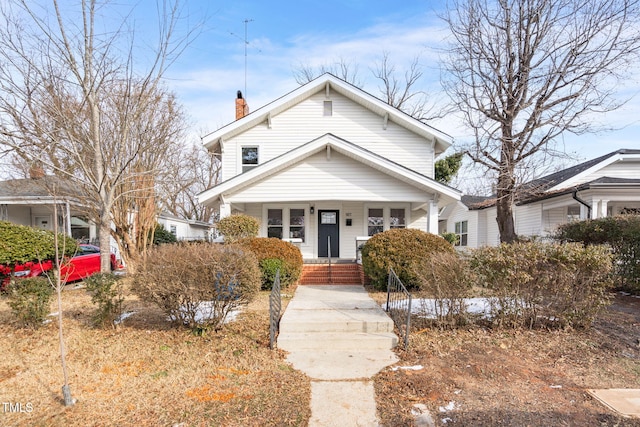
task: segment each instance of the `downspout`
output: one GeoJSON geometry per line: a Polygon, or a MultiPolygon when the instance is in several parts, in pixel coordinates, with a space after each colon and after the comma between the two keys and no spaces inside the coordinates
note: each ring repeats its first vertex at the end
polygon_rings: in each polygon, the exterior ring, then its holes
{"type": "Polygon", "coordinates": [[[587,209],[587,219],[591,219],[591,206],[577,196],[577,190],[574,190],[572,194],[573,199],[577,201],[581,204],[585,206],[587,209]]]}

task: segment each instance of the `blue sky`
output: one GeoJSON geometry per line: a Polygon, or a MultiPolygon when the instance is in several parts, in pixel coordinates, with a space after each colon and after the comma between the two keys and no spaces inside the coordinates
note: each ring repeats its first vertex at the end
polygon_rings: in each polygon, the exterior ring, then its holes
{"type": "MultiPolygon", "coordinates": [[[[400,71],[418,54],[425,73],[421,88],[440,96],[438,59],[448,30],[437,16],[444,6],[444,1],[413,0],[401,2],[371,0],[333,1],[264,1],[248,0],[226,1],[188,0],[186,5],[189,18],[183,25],[205,20],[201,32],[167,74],[166,84],[178,94],[193,122],[195,133],[201,136],[234,120],[234,98],[237,90],[245,90],[245,20],[251,20],[247,26],[247,100],[252,111],[298,87],[293,75],[300,64],[311,65],[329,64],[342,58],[358,69],[358,74],[365,90],[377,96],[378,85],[372,77],[370,69],[385,50],[400,71]]],[[[629,85],[620,93],[624,97],[636,96],[624,108],[607,116],[598,116],[593,119],[623,129],[598,135],[576,136],[566,134],[559,146],[580,160],[589,159],[622,148],[640,148],[640,83],[639,66],[629,70],[629,85]]],[[[469,135],[454,115],[432,124],[461,142],[469,139],[469,135]]],[[[141,0],[136,13],[149,14],[149,4],[155,4],[154,0],[141,0]]]]}

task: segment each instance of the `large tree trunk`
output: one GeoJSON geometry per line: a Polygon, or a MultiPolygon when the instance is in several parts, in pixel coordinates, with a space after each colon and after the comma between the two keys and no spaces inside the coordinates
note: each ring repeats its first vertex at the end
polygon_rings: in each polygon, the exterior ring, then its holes
{"type": "MultiPolygon", "coordinates": [[[[517,237],[515,229],[512,206],[513,208],[513,204],[515,191],[515,172],[512,159],[512,154],[513,149],[510,144],[503,142],[501,157],[501,167],[499,171],[496,193],[497,197],[496,205],[497,215],[497,220],[501,243],[511,243],[515,241],[517,237]]],[[[503,126],[503,140],[509,141],[511,136],[511,130],[510,126],[503,126]]]]}
{"type": "Polygon", "coordinates": [[[100,218],[99,228],[98,232],[100,245],[100,266],[101,264],[100,272],[107,273],[111,271],[111,259],[110,261],[111,247],[110,242],[111,216],[108,209],[101,211],[100,218]]]}

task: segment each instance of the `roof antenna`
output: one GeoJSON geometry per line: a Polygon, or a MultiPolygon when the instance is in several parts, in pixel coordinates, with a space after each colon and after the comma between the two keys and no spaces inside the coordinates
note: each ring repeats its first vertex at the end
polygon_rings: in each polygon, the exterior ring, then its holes
{"type": "Polygon", "coordinates": [[[230,34],[238,38],[244,42],[244,98],[247,99],[247,46],[249,45],[248,36],[248,30],[247,30],[249,22],[253,22],[255,20],[251,19],[245,18],[244,23],[244,38],[243,38],[232,32],[230,34]]]}

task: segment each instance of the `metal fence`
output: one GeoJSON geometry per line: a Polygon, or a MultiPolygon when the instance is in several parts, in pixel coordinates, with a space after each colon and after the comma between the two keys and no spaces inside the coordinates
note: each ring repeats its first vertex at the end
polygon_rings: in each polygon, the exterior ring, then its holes
{"type": "Polygon", "coordinates": [[[281,296],[280,275],[280,271],[278,268],[269,299],[270,319],[270,349],[276,349],[276,340],[279,327],[281,308],[281,296]]]}
{"type": "Polygon", "coordinates": [[[408,348],[411,320],[411,313],[412,297],[396,274],[393,269],[390,269],[387,288],[387,297],[386,310],[389,314],[398,330],[400,335],[404,342],[405,349],[408,348]]]}

